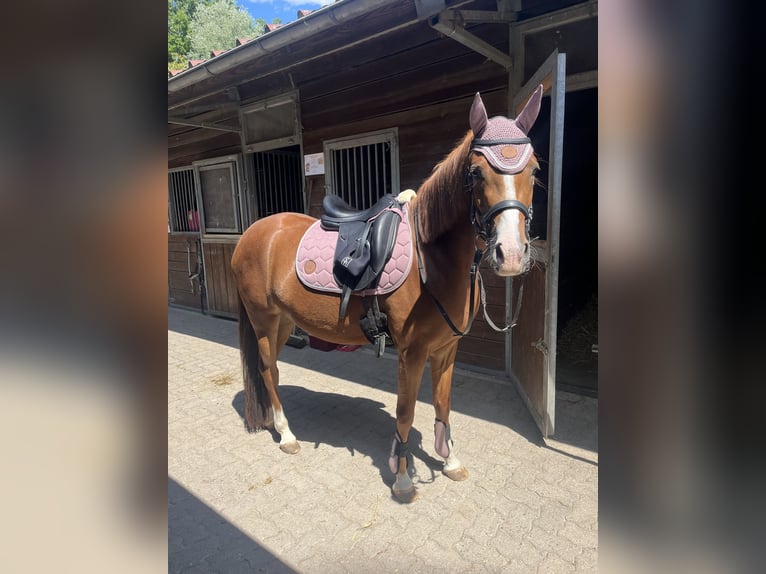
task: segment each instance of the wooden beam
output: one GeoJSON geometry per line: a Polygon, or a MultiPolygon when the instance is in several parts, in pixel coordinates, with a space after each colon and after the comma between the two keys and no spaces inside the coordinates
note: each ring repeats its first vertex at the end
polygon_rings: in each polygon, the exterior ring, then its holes
{"type": "Polygon", "coordinates": [[[466,30],[453,13],[448,10],[431,19],[430,24],[434,29],[468,47],[478,53],[483,55],[492,61],[502,66],[507,70],[511,69],[512,65],[511,57],[466,30]]]}
{"type": "Polygon", "coordinates": [[[209,122],[189,120],[184,118],[180,118],[169,116],[168,119],[168,123],[187,126],[216,130],[228,132],[239,133],[241,128],[215,124],[209,122]]]}
{"type": "Polygon", "coordinates": [[[567,74],[566,83],[566,91],[569,92],[598,87],[598,70],[594,70],[568,75],[567,74]]]}
{"type": "Polygon", "coordinates": [[[214,111],[231,111],[238,110],[240,103],[238,102],[229,102],[231,103],[213,104],[184,108],[178,111],[188,116],[206,113],[214,111]]]}
{"type": "Polygon", "coordinates": [[[481,10],[454,10],[454,20],[461,21],[467,23],[511,23],[517,21],[518,15],[512,12],[500,12],[481,10]]]}
{"type": "Polygon", "coordinates": [[[598,13],[598,5],[597,0],[588,0],[590,1],[575,6],[544,14],[523,21],[513,26],[517,26],[522,34],[532,34],[540,32],[544,30],[560,26],[581,20],[597,17],[598,13]]]}

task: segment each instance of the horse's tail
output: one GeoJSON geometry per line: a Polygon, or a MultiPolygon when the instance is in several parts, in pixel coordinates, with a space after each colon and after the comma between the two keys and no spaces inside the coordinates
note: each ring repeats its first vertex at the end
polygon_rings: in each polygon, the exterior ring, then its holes
{"type": "Polygon", "coordinates": [[[244,418],[245,426],[248,432],[254,432],[266,428],[271,406],[271,401],[259,368],[260,358],[258,344],[256,335],[240,296],[238,296],[239,302],[239,341],[244,383],[245,401],[245,414],[244,418]]]}

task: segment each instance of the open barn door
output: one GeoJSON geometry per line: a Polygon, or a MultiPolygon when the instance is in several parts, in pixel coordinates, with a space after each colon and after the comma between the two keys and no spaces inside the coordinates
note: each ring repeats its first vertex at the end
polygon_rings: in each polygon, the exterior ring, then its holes
{"type": "MultiPolygon", "coordinates": [[[[525,277],[508,281],[507,317],[513,316],[512,305],[516,305],[519,299],[519,291],[524,288],[517,325],[508,332],[508,371],[545,438],[555,433],[555,392],[559,233],[559,223],[561,207],[561,182],[563,143],[566,57],[555,50],[513,98],[511,113],[516,116],[539,84],[544,85],[544,96],[550,97],[550,141],[547,154],[535,140],[535,127],[530,135],[537,154],[541,157],[541,174],[545,189],[536,189],[535,198],[541,192],[544,196],[542,202],[534,201],[534,217],[532,234],[542,237],[533,243],[535,264],[525,277]]],[[[535,125],[538,130],[546,124],[542,116],[544,107],[535,125]]]]}

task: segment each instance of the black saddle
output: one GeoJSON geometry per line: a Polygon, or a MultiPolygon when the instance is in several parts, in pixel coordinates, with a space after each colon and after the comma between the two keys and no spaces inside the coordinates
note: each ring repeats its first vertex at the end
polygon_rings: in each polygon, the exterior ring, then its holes
{"type": "Polygon", "coordinates": [[[365,210],[359,210],[348,205],[340,196],[334,195],[326,195],[323,199],[323,205],[324,213],[321,218],[322,222],[322,226],[326,229],[338,229],[341,224],[361,221],[365,222],[381,212],[391,207],[398,205],[398,203],[392,194],[387,194],[382,197],[371,207],[365,210]]]}
{"type": "MultiPolygon", "coordinates": [[[[333,263],[333,275],[342,290],[339,316],[340,320],[345,316],[351,293],[375,287],[386,263],[392,255],[401,218],[398,213],[389,209],[400,205],[392,194],[387,194],[367,210],[356,210],[349,206],[340,196],[328,195],[322,200],[325,213],[321,218],[321,224],[324,229],[338,230],[338,234],[333,263]]],[[[380,330],[376,333],[365,333],[372,343],[381,335],[380,330]]]]}

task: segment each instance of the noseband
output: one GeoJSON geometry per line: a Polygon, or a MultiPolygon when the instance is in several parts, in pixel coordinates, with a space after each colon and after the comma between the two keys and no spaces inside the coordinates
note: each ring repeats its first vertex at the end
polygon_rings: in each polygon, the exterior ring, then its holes
{"type": "Polygon", "coordinates": [[[488,243],[495,239],[494,219],[497,214],[508,209],[515,209],[521,212],[525,219],[525,227],[527,239],[529,239],[530,233],[530,227],[533,215],[532,205],[528,207],[518,200],[504,200],[495,204],[483,215],[479,213],[475,206],[475,202],[471,202],[471,220],[478,237],[488,243]]]}
{"type": "MultiPolygon", "coordinates": [[[[472,200],[470,216],[472,224],[478,237],[489,244],[495,238],[494,219],[500,212],[510,209],[515,209],[521,212],[525,219],[526,235],[528,241],[530,236],[530,227],[533,214],[532,205],[528,206],[517,200],[503,200],[492,206],[486,213],[482,214],[476,209],[476,202],[472,200]]],[[[520,145],[532,143],[529,137],[524,138],[498,139],[487,140],[481,139],[474,139],[471,144],[471,151],[476,147],[502,145],[520,145]]],[[[473,194],[473,176],[469,169],[466,174],[469,191],[473,194]]]]}

